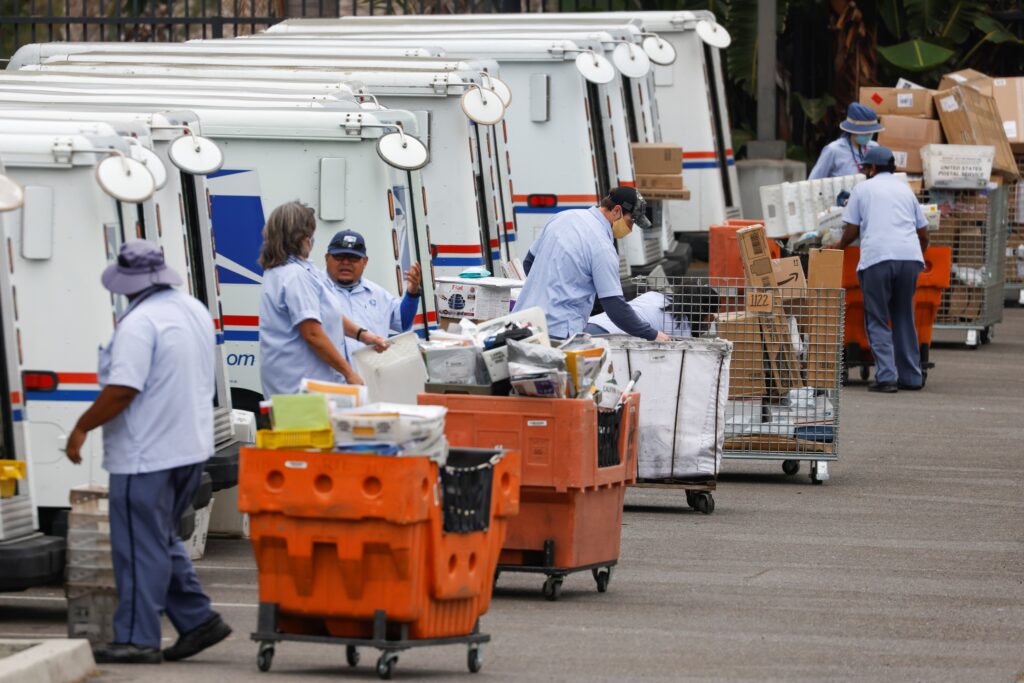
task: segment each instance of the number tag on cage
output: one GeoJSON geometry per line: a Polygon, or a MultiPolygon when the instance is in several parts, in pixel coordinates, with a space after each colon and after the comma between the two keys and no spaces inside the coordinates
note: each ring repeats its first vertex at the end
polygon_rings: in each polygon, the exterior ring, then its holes
{"type": "Polygon", "coordinates": [[[771,291],[759,290],[748,288],[745,293],[745,304],[747,312],[756,313],[772,313],[774,309],[773,293],[771,291]]]}

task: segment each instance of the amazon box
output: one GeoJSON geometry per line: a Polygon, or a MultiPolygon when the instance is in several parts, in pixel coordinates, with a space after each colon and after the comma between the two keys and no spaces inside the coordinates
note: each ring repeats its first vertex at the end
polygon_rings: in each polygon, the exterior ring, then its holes
{"type": "Polygon", "coordinates": [[[749,398],[760,399],[765,393],[764,350],[758,314],[742,312],[717,313],[715,320],[715,333],[717,337],[729,340],[733,345],[730,367],[729,388],[728,399],[749,398]]]}
{"type": "Polygon", "coordinates": [[[993,79],[993,94],[1002,123],[1004,132],[1013,151],[1017,153],[1024,152],[1024,78],[1018,77],[1014,78],[1001,78],[993,79]]]}
{"type": "Polygon", "coordinates": [[[635,174],[682,174],[682,148],[676,145],[661,143],[636,143],[631,145],[635,174]]]}
{"type": "MultiPolygon", "coordinates": [[[[942,126],[938,120],[905,116],[883,115],[880,122],[885,128],[878,136],[879,145],[889,148],[893,153],[897,170],[910,174],[923,174],[921,148],[929,144],[939,144],[943,142],[942,126]]],[[[918,90],[909,90],[903,92],[912,93],[927,92],[918,90]]]]}
{"type": "Polygon", "coordinates": [[[983,94],[977,90],[967,86],[956,86],[950,89],[938,92],[935,96],[935,100],[944,133],[949,144],[991,146],[995,149],[993,164],[993,172],[1000,174],[1006,179],[1017,179],[1020,175],[1003,125],[1003,121],[994,98],[983,94]]]}
{"type": "Polygon", "coordinates": [[[985,95],[989,96],[993,96],[993,79],[985,74],[973,69],[964,69],[958,71],[949,73],[944,76],[939,83],[938,90],[945,90],[950,89],[956,86],[967,86],[985,95]]]}
{"type": "Polygon", "coordinates": [[[860,103],[870,108],[880,115],[897,115],[905,117],[918,117],[928,119],[935,118],[935,112],[933,98],[934,91],[923,89],[907,89],[876,87],[861,87],[859,95],[860,103]]]}
{"type": "Polygon", "coordinates": [[[799,256],[772,259],[772,269],[783,300],[790,300],[802,297],[807,287],[807,283],[799,256]]]}

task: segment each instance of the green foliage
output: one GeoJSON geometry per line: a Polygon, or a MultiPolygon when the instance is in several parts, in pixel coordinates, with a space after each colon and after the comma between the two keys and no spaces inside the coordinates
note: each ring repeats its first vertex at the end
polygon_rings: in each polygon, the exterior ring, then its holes
{"type": "Polygon", "coordinates": [[[915,39],[891,46],[878,46],[879,55],[899,70],[915,73],[926,71],[936,68],[946,63],[955,55],[954,51],[937,44],[915,39]]]}
{"type": "Polygon", "coordinates": [[[813,124],[817,125],[822,122],[830,109],[836,106],[836,100],[831,94],[827,93],[818,98],[811,98],[805,97],[799,93],[794,93],[797,100],[806,119],[813,124]]]}

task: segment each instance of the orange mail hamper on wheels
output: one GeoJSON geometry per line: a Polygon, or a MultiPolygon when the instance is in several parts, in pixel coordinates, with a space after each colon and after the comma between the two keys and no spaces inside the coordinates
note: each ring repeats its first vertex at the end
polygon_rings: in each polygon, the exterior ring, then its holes
{"type": "Polygon", "coordinates": [[[609,430],[608,419],[603,417],[600,437],[598,409],[591,400],[420,394],[419,404],[447,406],[446,434],[451,444],[488,448],[500,447],[516,449],[522,456],[520,511],[516,518],[509,520],[507,536],[501,554],[499,571],[525,571],[545,574],[544,596],[557,600],[566,574],[591,569],[599,591],[604,592],[610,579],[610,569],[619,558],[623,504],[626,486],[636,480],[638,437],[639,393],[625,396],[614,434],[609,430]],[[599,449],[601,437],[615,441],[599,449]]]}

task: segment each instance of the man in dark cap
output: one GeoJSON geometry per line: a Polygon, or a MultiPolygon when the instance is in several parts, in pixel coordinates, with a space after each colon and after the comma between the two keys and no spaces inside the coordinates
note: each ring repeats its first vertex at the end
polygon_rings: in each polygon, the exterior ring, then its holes
{"type": "Polygon", "coordinates": [[[209,310],[194,298],[172,288],[183,283],[181,277],[166,264],[161,249],[151,241],[133,240],[123,244],[117,260],[104,271],[101,283],[114,294],[126,296],[129,304],[118,319],[112,341],[100,350],[99,369],[100,395],[78,421],[68,440],[66,453],[71,462],[81,464],[81,449],[88,432],[103,425],[104,467],[110,475],[109,498],[111,550],[119,602],[114,618],[115,642],[93,653],[98,663],[148,663],[184,659],[226,638],[232,630],[212,608],[197,578],[186,549],[177,534],[177,524],[198,489],[206,460],[214,453],[213,422],[216,352],[215,332],[209,310]],[[181,635],[176,643],[161,653],[161,615],[165,613],[181,635]]]}
{"type": "Polygon", "coordinates": [[[651,225],[646,213],[646,201],[634,187],[617,187],[595,207],[560,212],[546,224],[540,236],[530,249],[524,263],[527,279],[514,307],[516,311],[539,306],[546,312],[549,335],[555,338],[568,338],[583,331],[593,308],[595,298],[599,299],[611,322],[624,333],[650,340],[666,341],[670,338],[639,317],[624,300],[619,273],[619,257],[613,240],[626,237],[635,225],[645,228],[651,225]]]}
{"type": "Polygon", "coordinates": [[[861,242],[858,278],[864,298],[864,312],[868,338],[875,361],[875,379],[868,390],[895,394],[899,389],[920,390],[924,384],[914,317],[914,297],[918,277],[924,266],[923,252],[928,248],[927,218],[908,184],[894,176],[895,166],[894,155],[888,148],[878,146],[869,150],[863,163],[868,180],[855,186],[843,214],[846,229],[836,248],[843,249],[859,238],[861,242]]]}

